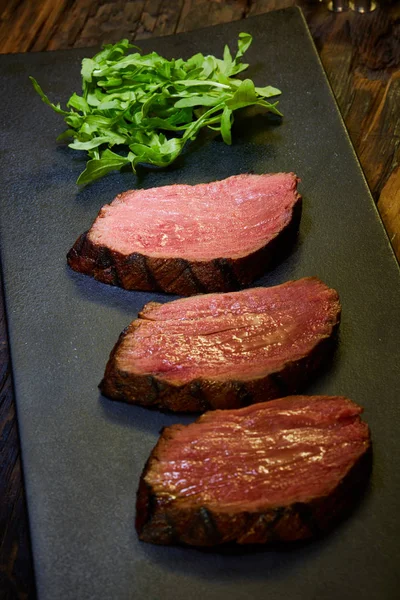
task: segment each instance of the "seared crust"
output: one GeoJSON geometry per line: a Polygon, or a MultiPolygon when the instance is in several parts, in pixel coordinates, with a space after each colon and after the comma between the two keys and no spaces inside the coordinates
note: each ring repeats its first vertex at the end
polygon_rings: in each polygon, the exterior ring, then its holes
{"type": "Polygon", "coordinates": [[[146,481],[146,475],[153,467],[157,469],[158,456],[163,445],[169,442],[177,425],[164,429],[158,442],[151,454],[142,474],[137,494],[136,515],[136,528],[140,539],[146,542],[165,545],[174,544],[201,546],[214,546],[228,543],[247,544],[266,544],[298,541],[320,536],[327,532],[348,514],[361,496],[369,477],[372,463],[371,441],[366,447],[365,452],[349,470],[343,479],[337,482],[328,495],[310,499],[306,502],[299,502],[256,511],[240,510],[233,511],[223,505],[217,510],[204,504],[200,505],[187,499],[158,495],[146,481]]]}
{"type": "MultiPolygon", "coordinates": [[[[304,387],[311,377],[327,360],[332,353],[341,312],[338,311],[336,321],[332,323],[331,335],[320,340],[310,353],[298,360],[285,363],[280,370],[254,379],[244,380],[198,378],[182,384],[166,382],[155,375],[123,372],[118,366],[118,352],[119,346],[125,336],[144,322],[142,319],[137,319],[122,332],[111,354],[107,364],[104,377],[99,386],[102,393],[112,399],[142,406],[178,412],[203,412],[207,410],[230,408],[237,408],[299,392],[304,387]]],[[[141,314],[146,314],[156,303],[152,303],[145,306],[141,314]]]]}
{"type": "Polygon", "coordinates": [[[86,231],[81,235],[67,255],[68,264],[74,270],[93,277],[99,281],[129,290],[160,291],[187,296],[200,293],[234,291],[248,285],[284,258],[290,250],[296,237],[300,221],[302,201],[299,194],[293,207],[291,220],[267,245],[248,255],[236,259],[226,258],[219,258],[209,261],[189,261],[182,258],[154,258],[138,253],[134,253],[127,256],[91,242],[86,231]]]}

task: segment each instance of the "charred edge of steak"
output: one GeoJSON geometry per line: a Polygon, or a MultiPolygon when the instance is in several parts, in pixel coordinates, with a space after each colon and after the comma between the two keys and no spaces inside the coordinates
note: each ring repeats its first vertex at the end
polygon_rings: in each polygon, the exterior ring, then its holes
{"type": "Polygon", "coordinates": [[[145,542],[168,545],[173,544],[198,546],[202,547],[232,544],[247,545],[272,544],[278,548],[283,543],[292,543],[323,536],[350,515],[359,502],[368,483],[372,466],[372,449],[370,444],[366,451],[351,468],[329,495],[312,499],[308,502],[296,503],[255,511],[248,511],[244,506],[242,511],[217,510],[206,506],[200,506],[187,500],[159,496],[145,481],[146,474],[157,459],[157,445],[153,451],[142,475],[137,495],[136,529],[140,539],[145,542]]]}
{"type": "Polygon", "coordinates": [[[90,242],[87,241],[88,231],[87,231],[80,235],[73,246],[69,251],[67,255],[67,261],[69,266],[73,269],[79,272],[89,275],[93,275],[93,268],[92,261],[89,257],[85,258],[83,257],[88,256],[88,249],[90,249],[90,242]]]}
{"type": "Polygon", "coordinates": [[[137,252],[127,256],[91,242],[87,232],[81,235],[67,255],[68,264],[74,270],[93,277],[104,283],[118,286],[128,290],[160,291],[187,296],[208,292],[225,292],[234,291],[249,284],[274,266],[289,254],[295,241],[300,221],[302,200],[299,194],[292,210],[292,218],[284,229],[264,247],[246,256],[237,259],[219,258],[208,261],[190,261],[183,258],[156,258],[143,255],[137,252]]]}
{"type": "MultiPolygon", "coordinates": [[[[286,363],[280,371],[250,380],[224,380],[198,379],[179,385],[162,380],[155,375],[125,373],[118,368],[116,358],[119,345],[126,333],[126,329],[121,335],[110,356],[103,379],[99,386],[102,393],[113,400],[174,412],[204,412],[208,410],[243,407],[255,403],[270,400],[299,392],[305,387],[311,377],[326,363],[335,350],[337,333],[340,320],[340,313],[338,313],[336,322],[332,324],[332,331],[330,336],[319,341],[310,353],[298,360],[286,363]]],[[[140,326],[141,319],[134,321],[134,326],[140,326]]]]}
{"type": "Polygon", "coordinates": [[[147,264],[147,258],[140,254],[136,253],[126,256],[100,245],[95,245],[88,237],[89,232],[85,232],[77,240],[67,255],[67,261],[69,266],[74,270],[83,274],[90,276],[103,283],[118,286],[127,289],[139,289],[147,291],[163,291],[158,286],[156,281],[153,277],[152,271],[147,264]]]}

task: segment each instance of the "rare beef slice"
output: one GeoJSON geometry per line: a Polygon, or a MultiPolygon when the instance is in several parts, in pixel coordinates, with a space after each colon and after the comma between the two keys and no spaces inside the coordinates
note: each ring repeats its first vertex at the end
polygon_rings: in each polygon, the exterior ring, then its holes
{"type": "Polygon", "coordinates": [[[257,288],[222,294],[210,294],[181,299],[164,304],[148,303],[139,315],[123,332],[111,353],[100,388],[103,394],[116,400],[174,411],[196,412],[221,408],[235,408],[297,392],[304,386],[331,353],[334,335],[340,320],[340,305],[337,292],[315,278],[306,278],[269,288],[257,288]]]}
{"type": "Polygon", "coordinates": [[[174,185],[122,193],[110,204],[103,207],[89,231],[80,236],[68,254],[68,263],[72,269],[93,277],[102,282],[119,286],[129,290],[162,291],[185,296],[206,292],[221,292],[239,289],[249,284],[277,262],[288,252],[297,232],[301,211],[301,199],[297,191],[297,178],[292,172],[268,175],[240,175],[212,183],[195,185],[174,185]]]}
{"type": "Polygon", "coordinates": [[[147,463],[141,478],[137,498],[136,527],[141,540],[158,544],[182,544],[210,546],[231,542],[242,544],[257,544],[303,540],[326,532],[352,509],[368,478],[371,460],[369,427],[360,419],[361,407],[346,398],[338,396],[292,396],[235,410],[207,412],[191,425],[175,425],[165,428],[147,463]]]}

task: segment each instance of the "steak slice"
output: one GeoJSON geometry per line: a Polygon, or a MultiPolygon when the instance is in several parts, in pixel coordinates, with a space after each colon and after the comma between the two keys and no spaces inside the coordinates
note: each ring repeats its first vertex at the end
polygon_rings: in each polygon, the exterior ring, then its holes
{"type": "Polygon", "coordinates": [[[219,292],[240,289],[261,275],[288,251],[297,231],[301,212],[301,199],[296,189],[298,178],[292,173],[280,173],[271,175],[240,175],[212,183],[195,185],[174,185],[144,190],[128,191],[116,197],[112,203],[103,207],[90,230],[80,236],[67,256],[69,266],[100,281],[130,289],[163,291],[186,296],[204,292],[219,292]]]}
{"type": "Polygon", "coordinates": [[[183,544],[210,546],[231,542],[242,544],[259,544],[300,540],[318,535],[329,529],[351,509],[368,478],[371,462],[369,427],[360,418],[362,408],[348,399],[338,396],[292,396],[269,402],[262,403],[236,410],[207,412],[191,425],[175,425],[165,428],[146,465],[140,481],[137,498],[136,527],[141,540],[158,544],[183,544]]]}
{"type": "Polygon", "coordinates": [[[175,411],[202,411],[220,408],[238,408],[245,405],[279,397],[295,392],[307,382],[329,353],[333,345],[330,341],[339,323],[340,305],[337,292],[315,278],[306,278],[269,288],[257,288],[223,294],[211,294],[177,300],[166,304],[148,303],[138,317],[124,330],[110,356],[100,388],[105,395],[117,400],[175,411]]]}

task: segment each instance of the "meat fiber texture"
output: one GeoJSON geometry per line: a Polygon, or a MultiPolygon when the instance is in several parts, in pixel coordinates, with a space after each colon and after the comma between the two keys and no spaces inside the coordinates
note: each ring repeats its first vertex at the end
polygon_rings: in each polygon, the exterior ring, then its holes
{"type": "Polygon", "coordinates": [[[222,294],[211,294],[181,299],[164,304],[150,302],[139,315],[122,333],[110,356],[100,388],[103,394],[116,400],[174,411],[195,412],[221,408],[236,408],[293,393],[301,389],[330,354],[333,347],[332,341],[340,318],[340,304],[337,292],[315,278],[305,278],[269,288],[257,288],[222,294]]]}
{"type": "Polygon", "coordinates": [[[301,198],[297,191],[297,178],[292,172],[268,175],[240,175],[212,183],[195,185],[173,185],[144,190],[128,191],[116,197],[112,203],[103,207],[90,230],[80,236],[68,254],[68,263],[72,269],[91,276],[100,281],[130,290],[162,291],[185,296],[206,292],[221,292],[242,289],[280,260],[289,250],[297,232],[301,211],[301,198]]]}
{"type": "Polygon", "coordinates": [[[165,428],[147,463],[141,478],[137,498],[136,526],[141,540],[158,544],[186,544],[200,546],[211,546],[232,542],[240,544],[260,544],[301,540],[317,536],[327,531],[353,508],[368,478],[371,462],[369,427],[360,418],[362,408],[350,400],[339,396],[292,396],[235,410],[207,412],[191,425],[175,425],[165,428]]]}

